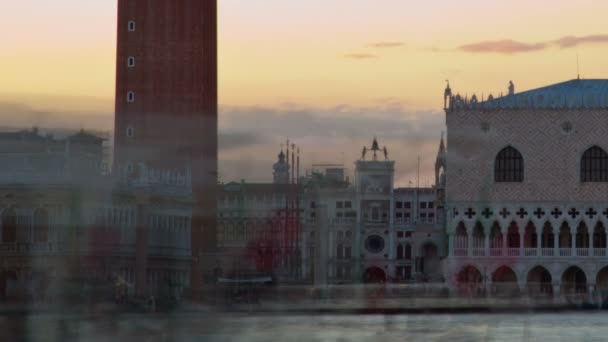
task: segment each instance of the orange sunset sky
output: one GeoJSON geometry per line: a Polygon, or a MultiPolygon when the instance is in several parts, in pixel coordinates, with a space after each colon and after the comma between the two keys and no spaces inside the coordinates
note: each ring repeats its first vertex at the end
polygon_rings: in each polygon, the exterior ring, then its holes
{"type": "MultiPolygon", "coordinates": [[[[576,78],[578,54],[581,78],[608,78],[608,33],[605,16],[608,11],[608,1],[586,0],[571,1],[549,0],[508,1],[450,0],[219,0],[219,67],[221,175],[226,180],[245,178],[255,181],[268,180],[281,142],[290,137],[301,146],[306,166],[318,162],[344,162],[348,167],[375,135],[397,161],[397,183],[405,185],[415,177],[416,157],[421,155],[423,166],[423,184],[428,179],[444,120],[441,110],[445,80],[449,79],[453,89],[464,94],[506,92],[508,81],[513,80],[518,91],[576,78]]],[[[0,126],[83,127],[109,131],[112,127],[116,26],[116,0],[20,0],[0,2],[0,126]]]]}

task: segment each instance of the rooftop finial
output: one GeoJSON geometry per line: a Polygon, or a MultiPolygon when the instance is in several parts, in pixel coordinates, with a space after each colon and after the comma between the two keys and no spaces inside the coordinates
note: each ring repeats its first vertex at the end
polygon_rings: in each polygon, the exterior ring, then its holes
{"type": "Polygon", "coordinates": [[[514,95],[515,93],[515,88],[513,82],[514,81],[509,81],[508,95],[514,95]]]}

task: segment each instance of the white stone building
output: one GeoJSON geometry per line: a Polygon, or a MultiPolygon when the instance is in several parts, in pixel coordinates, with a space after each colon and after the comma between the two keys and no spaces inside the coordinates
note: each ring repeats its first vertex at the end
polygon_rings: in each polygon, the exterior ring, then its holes
{"type": "Polygon", "coordinates": [[[304,197],[305,216],[304,245],[304,273],[310,277],[322,278],[320,282],[339,283],[421,281],[441,280],[441,267],[439,259],[447,253],[445,246],[441,207],[436,200],[439,190],[435,188],[394,188],[395,161],[389,160],[386,148],[381,149],[375,138],[370,149],[364,148],[361,159],[355,162],[354,184],[350,184],[344,177],[344,171],[336,172],[340,168],[333,167],[326,173],[314,174],[306,189],[304,197]],[[322,272],[315,272],[315,267],[323,267],[322,272]]]}
{"type": "Polygon", "coordinates": [[[479,99],[475,96],[469,98],[453,95],[449,86],[446,90],[446,117],[448,133],[446,196],[447,234],[449,242],[449,256],[445,264],[445,274],[454,289],[476,292],[509,293],[523,291],[531,294],[564,298],[593,296],[608,289],[608,254],[605,229],[608,220],[608,80],[574,80],[516,94],[511,82],[508,95],[496,98],[479,99]]]}

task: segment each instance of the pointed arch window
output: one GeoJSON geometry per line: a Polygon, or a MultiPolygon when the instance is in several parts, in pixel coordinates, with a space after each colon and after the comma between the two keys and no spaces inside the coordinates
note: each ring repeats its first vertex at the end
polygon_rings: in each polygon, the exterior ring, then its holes
{"type": "Polygon", "coordinates": [[[510,146],[508,146],[499,152],[495,160],[495,182],[523,182],[524,176],[524,162],[522,154],[516,149],[510,146]]]}
{"type": "Polygon", "coordinates": [[[593,146],[584,152],[581,159],[581,182],[608,182],[608,152],[597,146],[593,146]]]}

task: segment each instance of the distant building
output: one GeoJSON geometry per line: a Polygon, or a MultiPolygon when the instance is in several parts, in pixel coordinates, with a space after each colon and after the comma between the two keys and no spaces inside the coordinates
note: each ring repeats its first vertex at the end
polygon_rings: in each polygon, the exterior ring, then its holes
{"type": "MultiPolygon", "coordinates": [[[[272,274],[280,281],[312,282],[321,276],[326,283],[441,281],[442,277],[441,258],[447,254],[443,224],[443,203],[437,201],[437,196],[443,193],[443,188],[395,188],[393,183],[395,162],[388,159],[388,154],[374,139],[369,158],[365,155],[355,163],[355,183],[351,184],[344,167],[336,164],[318,165],[296,184],[276,183],[278,171],[288,172],[289,168],[282,152],[274,168],[275,182],[262,184],[230,183],[221,186],[218,199],[218,245],[223,269],[230,273],[250,271],[272,274]],[[323,268],[320,275],[317,264],[323,268]]],[[[442,140],[438,159],[444,158],[445,150],[442,140]]]]}
{"type": "Polygon", "coordinates": [[[139,285],[139,295],[156,295],[165,284],[170,283],[178,290],[189,287],[191,254],[190,237],[190,225],[193,202],[189,170],[183,173],[169,173],[140,164],[132,174],[107,176],[102,173],[103,139],[83,131],[62,139],[40,135],[38,130],[0,133],[0,159],[4,163],[0,175],[0,256],[3,261],[0,267],[0,299],[46,299],[59,296],[74,283],[111,286],[118,278],[129,286],[132,296],[139,285]],[[146,242],[138,247],[147,249],[146,272],[138,282],[136,278],[136,252],[139,242],[136,235],[145,227],[146,242]]]}
{"type": "Polygon", "coordinates": [[[351,185],[344,177],[344,167],[340,171],[333,165],[323,174],[313,174],[305,189],[304,204],[306,222],[303,239],[303,262],[304,276],[310,278],[315,276],[315,258],[321,258],[316,262],[324,267],[328,283],[340,283],[422,281],[440,280],[442,272],[440,258],[446,254],[441,217],[438,213],[436,198],[437,188],[394,188],[395,162],[389,159],[387,148],[381,150],[375,138],[370,149],[364,148],[361,159],[355,162],[355,182],[351,185]],[[336,179],[337,175],[342,175],[342,179],[336,179]]]}
{"type": "Polygon", "coordinates": [[[521,292],[550,297],[575,296],[583,298],[608,290],[608,253],[606,239],[606,227],[608,223],[608,128],[606,121],[608,102],[608,80],[581,80],[577,79],[515,94],[512,82],[507,96],[469,99],[446,92],[446,111],[448,134],[446,197],[447,233],[449,241],[449,257],[446,262],[446,276],[454,289],[476,293],[484,292],[495,294],[521,292]]]}

